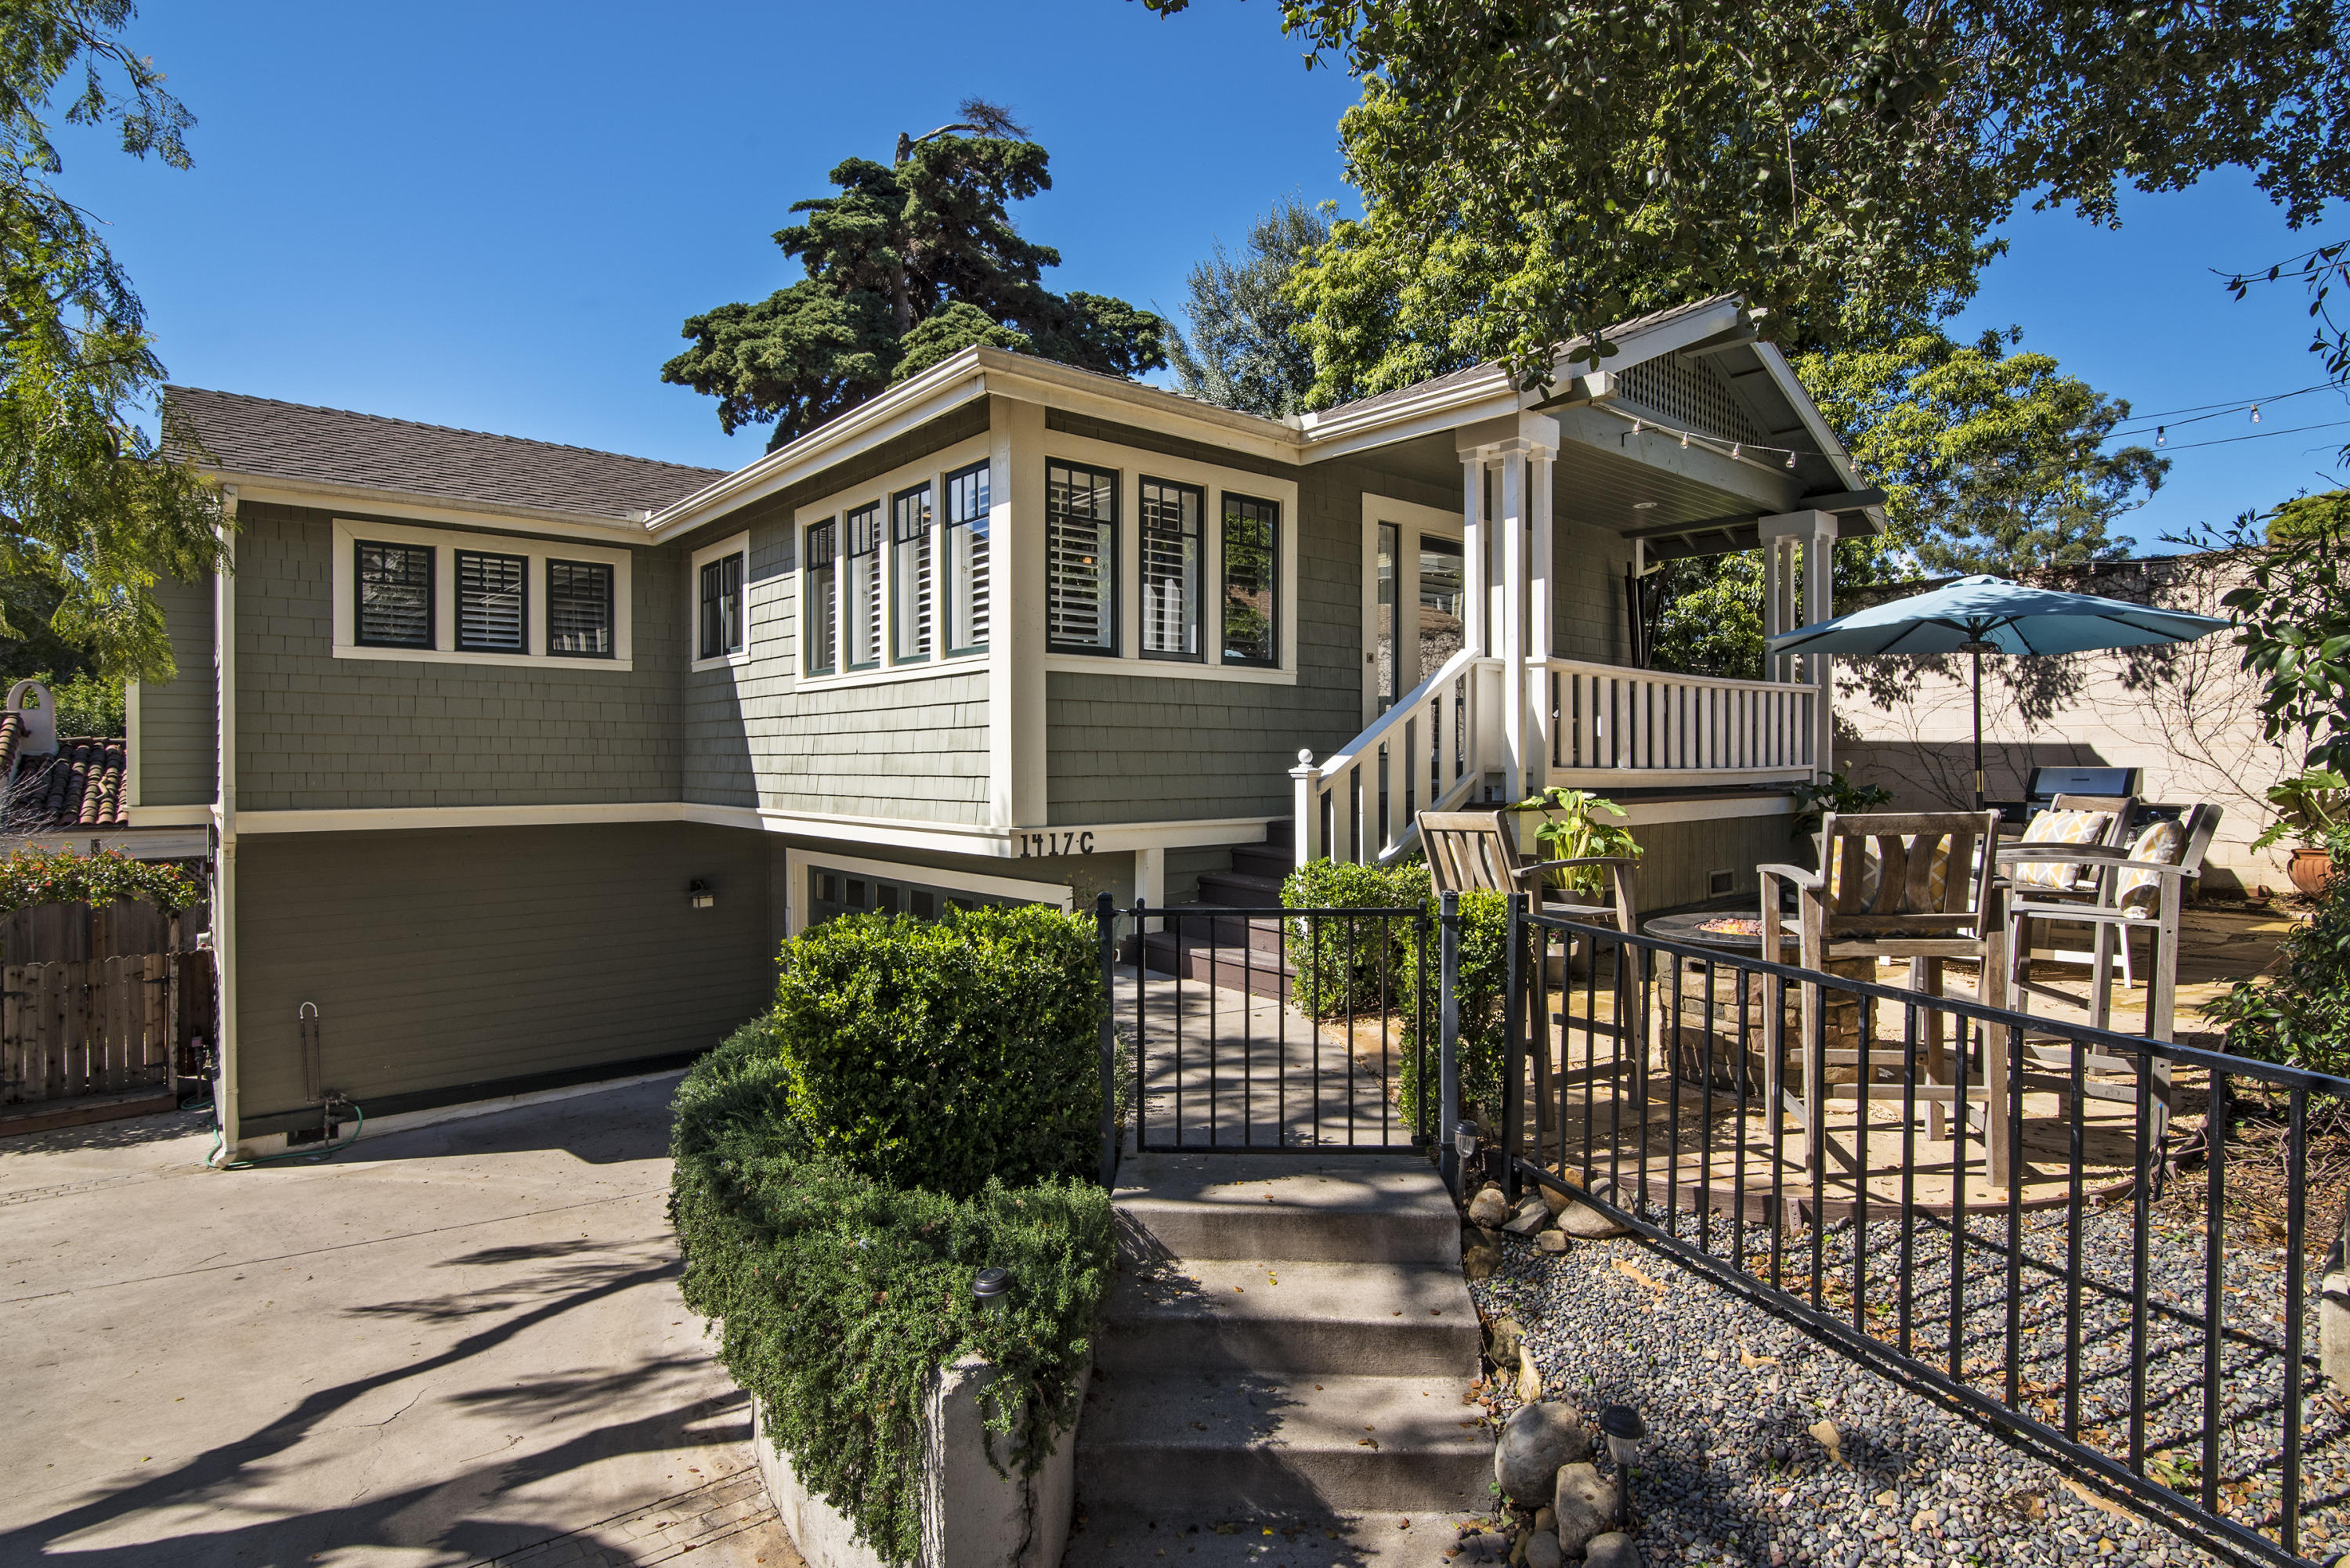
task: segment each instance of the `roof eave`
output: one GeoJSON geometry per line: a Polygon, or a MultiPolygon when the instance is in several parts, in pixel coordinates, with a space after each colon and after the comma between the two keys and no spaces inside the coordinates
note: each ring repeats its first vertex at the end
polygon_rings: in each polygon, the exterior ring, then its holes
{"type": "Polygon", "coordinates": [[[267,500],[282,493],[294,504],[311,504],[317,502],[357,501],[377,509],[388,508],[434,521],[462,521],[473,518],[504,519],[615,535],[626,542],[641,535],[643,514],[635,516],[540,507],[297,476],[266,473],[203,464],[200,470],[218,483],[235,488],[241,499],[267,500]]]}

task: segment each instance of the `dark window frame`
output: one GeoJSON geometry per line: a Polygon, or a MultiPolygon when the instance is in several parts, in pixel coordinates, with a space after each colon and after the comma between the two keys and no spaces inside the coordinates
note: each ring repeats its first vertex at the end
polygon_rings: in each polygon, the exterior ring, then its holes
{"type": "Polygon", "coordinates": [[[886,593],[884,545],[889,531],[887,514],[881,502],[878,500],[843,514],[842,583],[841,613],[844,629],[843,670],[854,672],[882,668],[887,654],[889,605],[886,593]],[[853,563],[868,556],[873,560],[874,586],[872,613],[874,618],[873,659],[859,660],[855,644],[855,620],[849,596],[856,591],[853,563]],[[857,526],[861,520],[868,523],[872,545],[861,551],[856,548],[857,526]]]}
{"type": "Polygon", "coordinates": [[[887,622],[884,639],[889,664],[896,667],[931,662],[938,640],[934,625],[938,605],[938,565],[933,556],[933,531],[938,499],[930,480],[925,479],[890,494],[889,505],[887,576],[884,587],[887,622]],[[901,586],[899,576],[900,547],[917,542],[930,579],[931,615],[917,630],[912,641],[917,651],[900,652],[902,628],[899,614],[901,586]],[[917,496],[922,497],[920,533],[902,533],[901,504],[917,496]]]}
{"type": "Polygon", "coordinates": [[[550,658],[617,659],[619,656],[617,613],[618,568],[612,563],[549,556],[546,560],[546,655],[550,658]],[[604,629],[608,649],[602,653],[558,649],[556,645],[556,613],[558,598],[555,582],[557,566],[601,574],[603,587],[604,629]]]}
{"type": "Polygon", "coordinates": [[[802,589],[799,618],[805,671],[811,676],[829,676],[838,673],[840,659],[840,596],[839,518],[832,517],[806,525],[803,534],[802,589]],[[831,628],[820,640],[811,634],[812,618],[808,608],[814,598],[814,586],[821,578],[830,603],[831,628]],[[816,549],[819,535],[823,535],[823,553],[819,560],[816,549]],[[817,662],[818,640],[822,642],[822,663],[817,662]]]}
{"type": "Polygon", "coordinates": [[[934,568],[934,591],[939,607],[941,657],[952,658],[987,652],[990,639],[983,636],[964,646],[954,645],[953,596],[955,589],[953,572],[957,528],[976,528],[973,537],[983,542],[987,569],[986,593],[974,597],[974,607],[984,606],[989,631],[992,637],[993,566],[992,549],[992,462],[983,460],[943,475],[940,508],[941,558],[934,568]],[[977,479],[976,493],[978,504],[969,514],[958,517],[955,511],[960,482],[977,479]]]}
{"type": "Polygon", "coordinates": [[[1188,630],[1193,652],[1150,649],[1148,623],[1138,628],[1138,657],[1154,661],[1203,663],[1208,659],[1204,607],[1209,569],[1208,548],[1210,493],[1205,485],[1141,474],[1138,476],[1137,561],[1138,598],[1147,613],[1149,599],[1142,576],[1149,569],[1151,520],[1147,498],[1153,488],[1191,495],[1197,502],[1193,536],[1193,579],[1190,597],[1188,630]]]}
{"type": "Polygon", "coordinates": [[[353,634],[355,646],[432,650],[437,649],[437,545],[359,539],[354,541],[353,567],[354,613],[353,634]],[[395,551],[407,555],[421,554],[425,563],[423,588],[423,640],[372,639],[367,633],[366,591],[369,580],[364,566],[364,553],[370,550],[395,551]]]}
{"type": "Polygon", "coordinates": [[[452,546],[452,574],[455,597],[453,621],[453,647],[457,651],[525,656],[530,652],[528,633],[530,557],[526,555],[452,546]],[[514,641],[510,643],[481,643],[469,640],[465,615],[468,590],[465,579],[465,565],[468,560],[502,562],[519,568],[513,575],[520,598],[514,641]]]}
{"type": "Polygon", "coordinates": [[[1281,567],[1281,504],[1274,500],[1227,492],[1222,497],[1217,564],[1218,593],[1217,639],[1221,663],[1232,668],[1282,669],[1281,567]],[[1266,656],[1233,655],[1227,634],[1232,592],[1232,533],[1235,522],[1248,520],[1234,510],[1236,505],[1263,508],[1265,531],[1266,656]]]}
{"type": "Polygon", "coordinates": [[[729,659],[748,649],[746,549],[738,546],[701,563],[697,582],[697,661],[729,659]],[[734,599],[734,640],[727,641],[723,609],[730,574],[734,599]],[[714,596],[710,590],[714,571],[719,589],[714,596]],[[713,636],[719,645],[712,650],[713,636]]]}
{"type": "Polygon", "coordinates": [[[1112,659],[1119,657],[1122,616],[1120,564],[1121,502],[1124,472],[1090,463],[1046,458],[1045,570],[1046,650],[1051,653],[1112,659]],[[1106,644],[1084,644],[1061,641],[1052,636],[1053,552],[1052,534],[1055,515],[1051,503],[1055,470],[1108,482],[1109,504],[1106,516],[1092,520],[1097,530],[1107,534],[1106,570],[1097,576],[1105,586],[1103,612],[1108,635],[1106,644]]]}

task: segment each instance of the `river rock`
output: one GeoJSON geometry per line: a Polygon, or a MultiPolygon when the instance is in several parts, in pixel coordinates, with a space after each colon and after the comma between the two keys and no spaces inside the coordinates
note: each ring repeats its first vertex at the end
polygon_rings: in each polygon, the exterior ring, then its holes
{"type": "Polygon", "coordinates": [[[1544,1385],[1541,1373],[1529,1347],[1521,1344],[1519,1350],[1519,1365],[1516,1392],[1521,1403],[1534,1403],[1541,1398],[1544,1385]]]}
{"type": "Polygon", "coordinates": [[[1512,1218],[1512,1210],[1498,1187],[1489,1185],[1473,1197],[1468,1209],[1468,1217],[1471,1223],[1483,1228],[1499,1228],[1512,1218]]]}
{"type": "Polygon", "coordinates": [[[1586,1547],[1585,1568],[1645,1568],[1643,1557],[1632,1537],[1620,1532],[1610,1531],[1592,1538],[1586,1547]]]}
{"type": "Polygon", "coordinates": [[[1538,1251],[1547,1254],[1563,1254],[1567,1251],[1569,1239],[1564,1231],[1554,1229],[1544,1231],[1536,1236],[1535,1241],[1538,1251]]]}
{"type": "MultiPolygon", "coordinates": [[[[1570,1200],[1558,1216],[1559,1228],[1571,1236],[1583,1239],[1602,1239],[1627,1234],[1628,1229],[1607,1215],[1578,1200],[1570,1200]]],[[[1594,1182],[1588,1190],[1595,1197],[1614,1202],[1612,1185],[1603,1179],[1594,1182]]]]}
{"type": "Polygon", "coordinates": [[[1588,1459],[1592,1447],[1578,1409],[1566,1401],[1537,1401],[1522,1405],[1505,1422],[1494,1453],[1495,1484],[1512,1501],[1538,1508],[1554,1501],[1560,1468],[1588,1459]]]}
{"type": "Polygon", "coordinates": [[[1537,1532],[1529,1540],[1524,1557],[1525,1568],[1561,1568],[1564,1556],[1555,1534],[1549,1532],[1537,1532]]]}
{"type": "Polygon", "coordinates": [[[1513,1318],[1503,1317],[1494,1321],[1492,1329],[1489,1358],[1497,1368],[1508,1368],[1515,1365],[1523,1338],[1523,1329],[1513,1318]]]}
{"type": "Polygon", "coordinates": [[[1542,1231],[1551,1223],[1552,1216],[1547,1206],[1539,1196],[1528,1195],[1520,1203],[1512,1218],[1501,1227],[1513,1235],[1528,1236],[1542,1231]]]}
{"type": "Polygon", "coordinates": [[[1557,1538],[1563,1553],[1571,1556],[1584,1554],[1593,1539],[1615,1529],[1615,1490],[1590,1462],[1581,1461],[1564,1464],[1556,1472],[1554,1497],[1557,1538]]]}

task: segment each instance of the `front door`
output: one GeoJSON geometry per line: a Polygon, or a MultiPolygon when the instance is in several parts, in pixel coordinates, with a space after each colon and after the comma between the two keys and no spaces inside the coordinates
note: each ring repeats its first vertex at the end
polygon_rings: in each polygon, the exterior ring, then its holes
{"type": "Polygon", "coordinates": [[[1372,588],[1367,606],[1366,722],[1375,718],[1441,667],[1462,645],[1464,566],[1461,518],[1417,505],[1366,497],[1368,515],[1367,563],[1372,588]]]}

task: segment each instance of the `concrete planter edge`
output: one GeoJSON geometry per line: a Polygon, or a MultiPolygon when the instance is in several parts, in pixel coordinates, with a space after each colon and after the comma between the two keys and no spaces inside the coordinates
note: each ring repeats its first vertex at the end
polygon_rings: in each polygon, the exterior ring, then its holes
{"type": "MultiPolygon", "coordinates": [[[[1066,1547],[1074,1511],[1076,1423],[1034,1477],[1002,1476],[988,1463],[981,1396],[995,1376],[993,1366],[974,1355],[941,1370],[931,1380],[925,1396],[920,1554],[912,1568],[1056,1568],[1066,1547]]],[[[787,1532],[810,1568],[891,1568],[870,1546],[858,1540],[851,1521],[802,1486],[788,1459],[770,1438],[754,1398],[752,1440],[764,1486],[787,1532]]],[[[1080,1377],[1090,1378],[1090,1360],[1080,1377]]]]}

